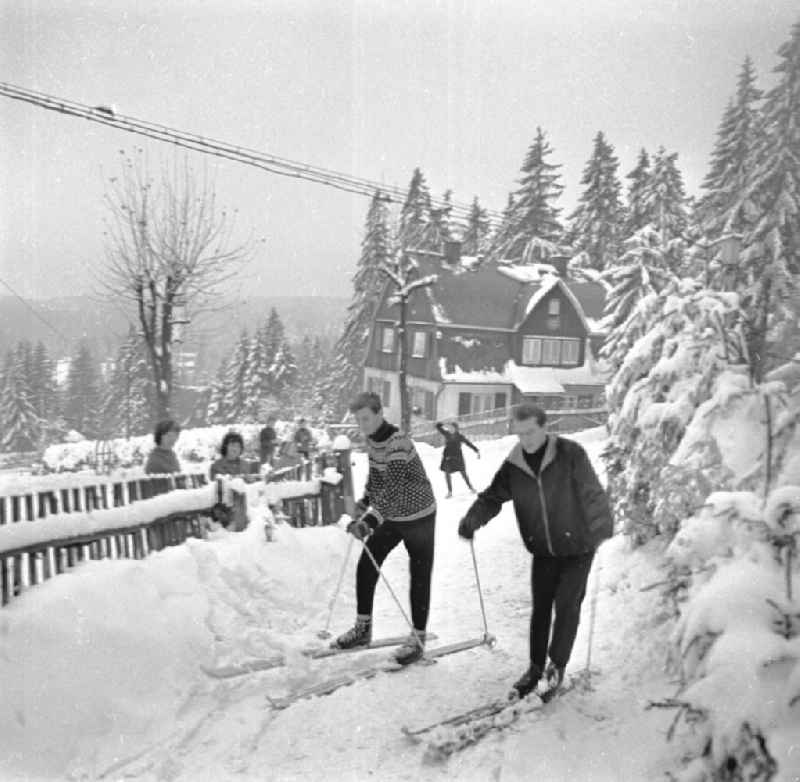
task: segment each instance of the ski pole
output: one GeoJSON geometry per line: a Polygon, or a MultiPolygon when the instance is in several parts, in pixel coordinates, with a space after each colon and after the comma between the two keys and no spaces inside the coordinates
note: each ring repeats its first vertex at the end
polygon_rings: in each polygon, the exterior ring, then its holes
{"type": "Polygon", "coordinates": [[[496,638],[488,632],[488,626],[479,575],[476,556],[474,548],[474,540],[470,538],[470,548],[472,556],[477,588],[479,597],[484,627],[484,642],[491,648],[496,644],[496,638]]]}
{"type": "Polygon", "coordinates": [[[334,594],[329,605],[329,612],[324,630],[320,631],[316,636],[321,639],[326,639],[330,638],[329,628],[335,603],[342,586],[344,576],[350,557],[354,540],[354,536],[349,536],[350,538],[347,548],[346,554],[343,562],[334,594]]]}
{"type": "Polygon", "coordinates": [[[383,581],[406,622],[410,628],[411,632],[420,648],[425,648],[418,634],[416,629],[403,608],[388,580],[369,549],[366,540],[361,540],[362,547],[375,568],[379,576],[383,581]]]}
{"type": "Polygon", "coordinates": [[[590,669],[592,648],[596,617],[596,610],[599,591],[601,566],[598,556],[595,561],[595,567],[596,567],[590,607],[589,629],[587,647],[587,656],[585,670],[585,676],[587,689],[591,689],[591,673],[590,669]]]}

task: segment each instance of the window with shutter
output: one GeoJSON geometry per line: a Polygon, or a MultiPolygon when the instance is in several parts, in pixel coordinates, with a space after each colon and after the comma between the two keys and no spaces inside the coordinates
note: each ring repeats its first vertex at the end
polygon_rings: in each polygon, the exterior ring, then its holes
{"type": "Polygon", "coordinates": [[[560,341],[553,339],[542,340],[542,356],[541,363],[547,365],[555,365],[559,364],[560,358],[560,341]]]}
{"type": "Polygon", "coordinates": [[[564,365],[578,365],[580,344],[579,340],[570,339],[565,341],[564,339],[561,350],[561,363],[564,365]]]}

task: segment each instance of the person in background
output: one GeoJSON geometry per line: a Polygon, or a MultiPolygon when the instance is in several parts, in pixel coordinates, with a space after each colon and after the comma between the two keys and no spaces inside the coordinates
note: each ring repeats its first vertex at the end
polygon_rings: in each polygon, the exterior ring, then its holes
{"type": "Polygon", "coordinates": [[[210,476],[212,480],[221,475],[236,476],[253,474],[254,463],[241,458],[244,448],[244,442],[240,433],[234,431],[230,431],[225,434],[219,449],[221,457],[214,462],[210,469],[210,476]]]}
{"type": "Polygon", "coordinates": [[[451,429],[447,429],[438,421],[435,426],[445,440],[440,469],[444,472],[448,491],[446,498],[452,497],[452,486],[451,473],[459,472],[471,492],[475,494],[475,490],[467,475],[462,450],[462,443],[470,448],[480,457],[479,449],[459,431],[458,423],[454,422],[450,424],[451,429]]]}
{"type": "Polygon", "coordinates": [[[294,435],[293,441],[297,452],[303,459],[308,460],[312,448],[314,443],[312,434],[306,425],[306,420],[302,417],[298,422],[298,427],[294,435]]]}
{"type": "Polygon", "coordinates": [[[275,416],[268,416],[265,427],[261,430],[259,435],[260,457],[260,464],[268,463],[272,467],[277,441],[277,435],[274,427],[275,423],[275,416]]]}
{"type": "Polygon", "coordinates": [[[180,433],[180,428],[174,420],[169,419],[158,422],[154,431],[155,446],[149,453],[144,469],[146,474],[157,474],[180,473],[182,468],[174,451],[174,447],[180,433]]]}
{"type": "Polygon", "coordinates": [[[460,523],[458,533],[462,538],[471,540],[476,531],[498,514],[506,501],[512,501],[523,543],[532,556],[532,613],[530,622],[529,651],[530,663],[528,669],[513,687],[522,698],[532,691],[543,676],[548,691],[558,689],[561,685],[578,629],[582,603],[595,551],[602,541],[613,535],[613,521],[608,498],[583,447],[576,441],[546,432],[546,412],[532,404],[523,402],[513,412],[513,428],[519,440],[500,467],[488,488],[481,492],[460,523]]]}

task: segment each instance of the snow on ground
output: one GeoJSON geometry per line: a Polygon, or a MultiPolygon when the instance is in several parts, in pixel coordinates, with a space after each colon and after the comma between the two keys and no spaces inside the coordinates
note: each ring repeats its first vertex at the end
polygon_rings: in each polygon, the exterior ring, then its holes
{"type": "MultiPolygon", "coordinates": [[[[267,543],[260,523],[241,533],[220,532],[212,541],[193,540],[140,561],[91,561],[24,594],[0,612],[0,688],[6,708],[0,711],[0,780],[93,779],[192,782],[203,780],[529,780],[640,780],[662,778],[673,757],[664,737],[673,713],[643,710],[647,699],[673,694],[662,672],[670,625],[659,612],[657,590],[639,591],[657,579],[656,556],[645,550],[629,551],[621,536],[606,543],[598,555],[570,668],[574,673],[585,666],[593,589],[599,587],[592,658],[594,692],[574,692],[549,706],[546,715],[534,713],[437,766],[424,764],[422,747],[409,744],[400,731],[402,724],[420,725],[503,695],[527,665],[530,560],[519,539],[510,505],[474,539],[490,630],[499,639],[495,650],[480,648],[351,685],[326,697],[300,702],[283,711],[270,711],[267,699],[386,658],[386,650],[315,661],[298,654],[323,627],[349,538],[337,528],[275,528],[275,542],[267,543]],[[222,681],[205,676],[200,665],[217,666],[284,653],[287,666],[222,681]]],[[[421,444],[420,453],[433,480],[439,506],[430,629],[442,644],[483,634],[469,546],[457,537],[457,523],[473,498],[455,476],[455,497],[446,501],[439,450],[421,444]]],[[[480,443],[481,459],[467,452],[467,469],[478,487],[486,485],[515,440],[509,437],[480,443]]],[[[404,622],[382,583],[378,585],[375,609],[375,637],[405,632],[404,622]]],[[[335,633],[347,629],[354,617],[354,550],[330,628],[335,633]]],[[[387,561],[383,571],[406,605],[408,558],[401,546],[387,561]]],[[[598,466],[603,430],[577,434],[598,466]]],[[[356,486],[364,485],[365,456],[356,454],[356,486]]]]}

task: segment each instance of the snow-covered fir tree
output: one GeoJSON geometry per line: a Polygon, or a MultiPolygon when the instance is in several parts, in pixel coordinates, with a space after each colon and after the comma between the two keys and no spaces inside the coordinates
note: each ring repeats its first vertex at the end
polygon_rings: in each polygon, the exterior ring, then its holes
{"type": "Polygon", "coordinates": [[[626,217],[623,232],[625,239],[650,223],[652,218],[646,199],[647,186],[651,176],[650,157],[646,150],[642,147],[636,165],[633,170],[626,175],[626,179],[631,181],[628,187],[626,217]]]}
{"type": "Polygon", "coordinates": [[[644,199],[645,210],[665,243],[682,236],[688,224],[688,214],[686,206],[686,195],[682,175],[677,165],[677,153],[667,153],[664,147],[660,147],[652,161],[651,172],[645,188],[644,199]]]}
{"type": "Polygon", "coordinates": [[[621,186],[618,176],[619,163],[614,153],[614,148],[605,138],[601,131],[595,137],[592,155],[585,167],[581,183],[584,187],[578,206],[570,217],[570,226],[564,242],[571,246],[573,252],[578,258],[578,265],[600,270],[610,267],[617,259],[620,246],[624,215],[621,199],[621,186]]]}
{"type": "Polygon", "coordinates": [[[231,422],[242,421],[247,407],[245,395],[245,380],[247,373],[251,345],[247,330],[243,329],[226,366],[224,404],[227,420],[231,422]]]}
{"type": "Polygon", "coordinates": [[[560,183],[560,165],[548,162],[553,151],[542,129],[537,127],[536,138],[528,150],[522,166],[519,187],[514,193],[508,220],[498,237],[499,243],[494,245],[493,254],[497,259],[522,259],[524,263],[543,259],[529,252],[533,246],[541,248],[557,243],[563,232],[559,219],[560,209],[555,205],[564,187],[560,183]]]}
{"type": "Polygon", "coordinates": [[[31,393],[31,399],[38,417],[44,421],[52,421],[57,415],[57,407],[56,390],[53,364],[48,355],[45,345],[40,340],[33,351],[30,373],[27,380],[31,393]]]}
{"type": "Polygon", "coordinates": [[[151,429],[155,406],[151,375],[144,344],[135,329],[131,327],[125,340],[117,351],[113,370],[105,386],[103,403],[104,413],[103,417],[109,432],[127,437],[146,433],[151,429]]]}
{"type": "Polygon", "coordinates": [[[272,394],[285,404],[292,402],[293,391],[298,378],[298,369],[294,355],[288,342],[284,341],[278,349],[270,369],[270,387],[272,394]]]}
{"type": "Polygon", "coordinates": [[[409,186],[406,198],[400,212],[398,232],[398,245],[403,248],[417,248],[422,246],[423,238],[431,220],[431,200],[429,188],[422,172],[419,168],[415,168],[409,186]]]}
{"type": "Polygon", "coordinates": [[[650,225],[633,234],[624,244],[624,252],[618,263],[605,270],[601,276],[608,287],[604,315],[604,323],[608,332],[600,353],[614,371],[618,369],[634,342],[640,338],[651,325],[651,314],[639,304],[645,299],[655,300],[668,283],[677,278],[673,270],[678,264],[680,246],[664,246],[658,232],[650,225]]]}
{"type": "Polygon", "coordinates": [[[206,419],[209,424],[224,424],[229,420],[228,411],[226,404],[226,396],[228,372],[228,362],[226,358],[223,358],[211,383],[209,390],[209,399],[206,414],[206,419]]]}
{"type": "Polygon", "coordinates": [[[350,400],[361,387],[362,364],[366,353],[368,339],[376,306],[385,283],[385,278],[379,270],[380,265],[388,260],[392,252],[392,245],[388,207],[379,192],[372,199],[367,214],[360,255],[353,281],[353,296],[348,308],[346,320],[343,331],[336,344],[329,379],[324,392],[327,412],[333,417],[339,418],[345,414],[350,400]]]}
{"type": "Polygon", "coordinates": [[[91,438],[101,434],[102,402],[99,372],[88,345],[82,340],[70,364],[64,395],[63,414],[66,424],[86,437],[91,438]]]}
{"type": "Polygon", "coordinates": [[[741,256],[742,304],[747,314],[746,332],[753,378],[757,383],[773,363],[787,357],[797,348],[797,323],[800,316],[800,121],[800,21],[793,26],[790,38],[778,51],[780,61],[774,70],[779,80],[764,96],[763,119],[755,146],[750,181],[746,196],[748,215],[741,256]]]}
{"type": "Polygon", "coordinates": [[[264,360],[267,367],[271,366],[279,350],[286,338],[284,325],[277,310],[273,307],[264,326],[264,332],[262,337],[264,344],[264,360]]]}
{"type": "Polygon", "coordinates": [[[36,413],[26,375],[26,356],[31,354],[21,342],[16,350],[8,352],[3,368],[2,399],[0,403],[0,423],[2,427],[2,437],[0,441],[0,448],[6,452],[29,451],[34,449],[38,441],[41,422],[36,413]]]}
{"type": "Polygon", "coordinates": [[[724,234],[741,232],[747,224],[745,195],[749,184],[760,122],[759,103],[763,94],[755,85],[756,76],[752,61],[747,56],[740,71],[735,98],[729,102],[722,117],[711,159],[709,171],[701,185],[705,193],[698,206],[699,215],[706,235],[712,239],[724,234]]]}
{"type": "Polygon", "coordinates": [[[481,207],[477,195],[472,202],[468,216],[466,228],[462,240],[462,251],[464,255],[475,256],[485,252],[491,226],[487,210],[481,207]]]}

